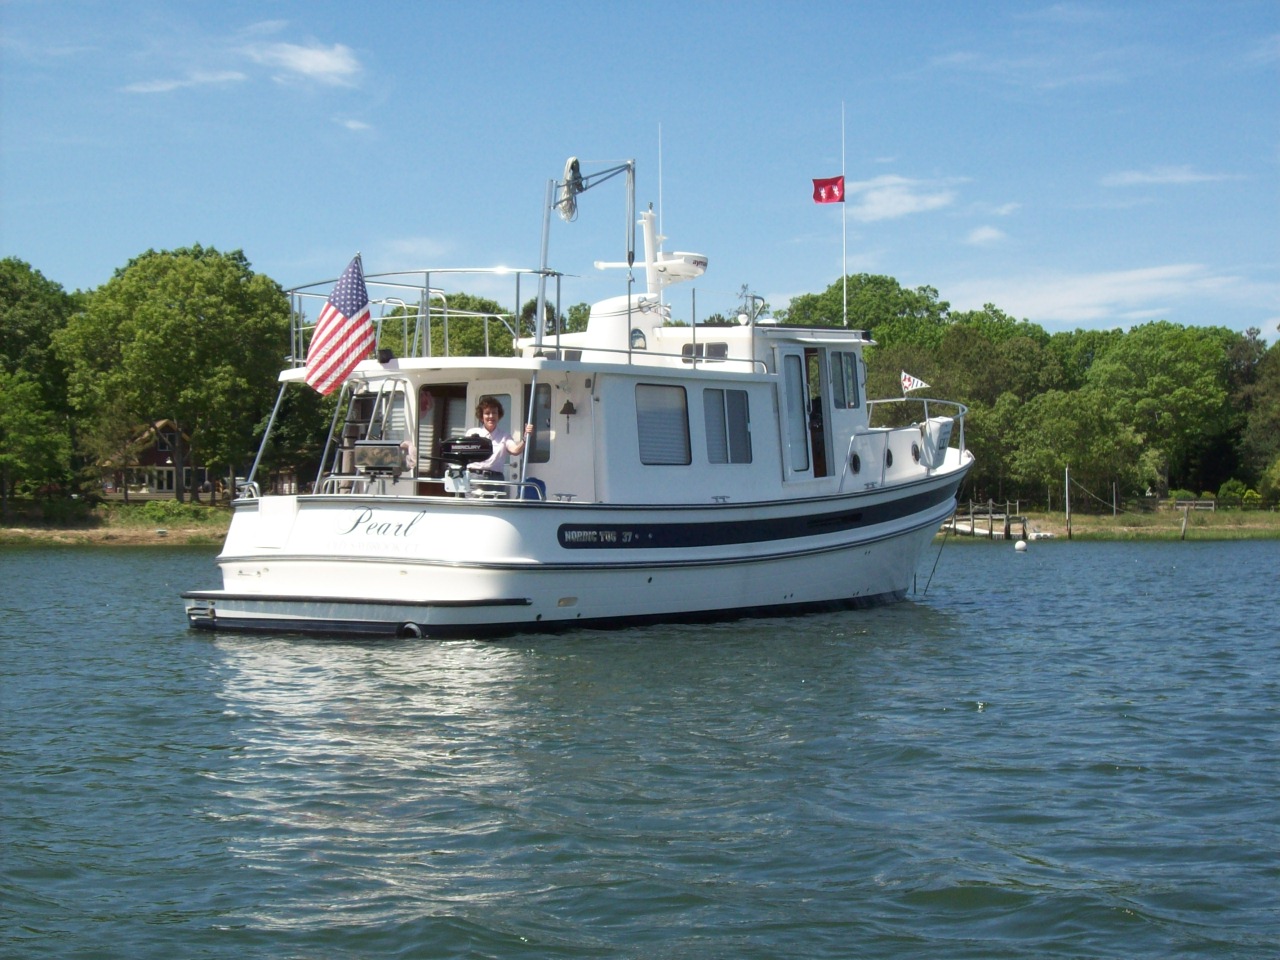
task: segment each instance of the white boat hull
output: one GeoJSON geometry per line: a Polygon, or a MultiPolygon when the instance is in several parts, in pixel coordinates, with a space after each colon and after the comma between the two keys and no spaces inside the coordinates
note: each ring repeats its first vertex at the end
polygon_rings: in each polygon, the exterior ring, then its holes
{"type": "MultiPolygon", "coordinates": [[[[702,324],[682,318],[664,292],[671,283],[702,275],[704,255],[662,252],[654,211],[642,212],[646,290],[632,288],[591,304],[583,324],[553,324],[547,255],[551,202],[545,208],[541,267],[365,273],[358,256],[339,279],[291,290],[293,351],[256,460],[239,490],[220,565],[222,588],[183,593],[190,625],[200,629],[364,635],[467,636],[646,621],[715,618],[897,601],[911,588],[921,553],[954,508],[957,489],[974,462],[964,443],[964,404],[906,395],[924,383],[904,376],[903,397],[870,399],[864,350],[874,344],[868,333],[837,322],[790,326],[766,315],[758,298],[748,297],[736,324],[702,324]],[[287,389],[328,386],[334,343],[314,312],[327,294],[321,316],[342,316],[367,337],[380,310],[377,357],[349,357],[310,494],[296,495],[299,448],[272,439],[287,389]],[[500,276],[514,282],[513,308],[463,307],[500,276]],[[532,338],[523,329],[522,280],[538,284],[532,338]],[[277,462],[291,448],[263,496],[255,479],[265,453],[277,462]]],[[[630,211],[634,211],[633,163],[596,174],[602,180],[626,171],[630,211]]],[[[585,188],[587,178],[567,173],[559,205],[585,188]]],[[[319,427],[303,403],[290,413],[313,432],[319,427]]]]}
{"type": "Polygon", "coordinates": [[[351,497],[276,497],[241,505],[220,558],[224,589],[184,593],[190,624],[196,628],[412,636],[479,635],[587,624],[614,625],[643,621],[735,616],[830,606],[863,606],[900,600],[910,588],[921,553],[952,510],[959,474],[900,489],[831,499],[682,510],[563,504],[450,500],[353,501],[351,497]]]}

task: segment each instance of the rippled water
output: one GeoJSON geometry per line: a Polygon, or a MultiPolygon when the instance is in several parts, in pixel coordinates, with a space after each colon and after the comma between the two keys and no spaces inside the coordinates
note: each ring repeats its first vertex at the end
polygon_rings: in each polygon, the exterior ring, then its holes
{"type": "Polygon", "coordinates": [[[1036,544],[1023,556],[1006,544],[951,543],[943,552],[927,594],[891,608],[796,618],[476,641],[342,643],[187,632],[177,593],[214,581],[211,549],[0,549],[0,955],[31,957],[415,957],[588,958],[965,957],[1272,957],[1280,937],[1280,628],[1280,544],[1036,544]]]}

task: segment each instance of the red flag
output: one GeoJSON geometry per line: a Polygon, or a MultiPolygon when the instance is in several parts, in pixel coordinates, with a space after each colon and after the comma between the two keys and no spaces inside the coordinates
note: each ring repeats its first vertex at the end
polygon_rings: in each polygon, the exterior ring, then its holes
{"type": "Polygon", "coordinates": [[[320,314],[307,353],[305,381],[309,385],[325,396],[337,388],[360,362],[370,356],[375,342],[375,332],[371,317],[371,311],[360,259],[357,255],[342,274],[320,314]]]}
{"type": "Polygon", "coordinates": [[[844,202],[845,198],[844,181],[844,175],[831,178],[813,179],[813,198],[816,203],[829,203],[844,202]]]}

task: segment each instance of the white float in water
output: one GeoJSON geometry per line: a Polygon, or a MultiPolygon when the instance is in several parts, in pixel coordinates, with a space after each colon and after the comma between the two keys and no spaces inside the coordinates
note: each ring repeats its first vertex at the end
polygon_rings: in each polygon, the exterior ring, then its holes
{"type": "Polygon", "coordinates": [[[1025,552],[1027,549],[1027,545],[1026,541],[1022,540],[1018,540],[1015,544],[1015,550],[1019,552],[1025,552]]]}

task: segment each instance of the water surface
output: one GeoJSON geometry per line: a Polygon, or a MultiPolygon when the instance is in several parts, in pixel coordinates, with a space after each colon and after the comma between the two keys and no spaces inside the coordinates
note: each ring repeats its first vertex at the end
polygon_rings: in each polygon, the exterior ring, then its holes
{"type": "Polygon", "coordinates": [[[952,543],[922,563],[915,599],[889,608],[791,618],[474,641],[349,642],[188,632],[179,592],[214,583],[211,548],[0,548],[0,955],[32,957],[726,957],[1273,957],[1280,934],[1280,783],[1275,744],[1280,741],[1280,543],[1049,543],[1017,555],[1009,544],[952,543]]]}

